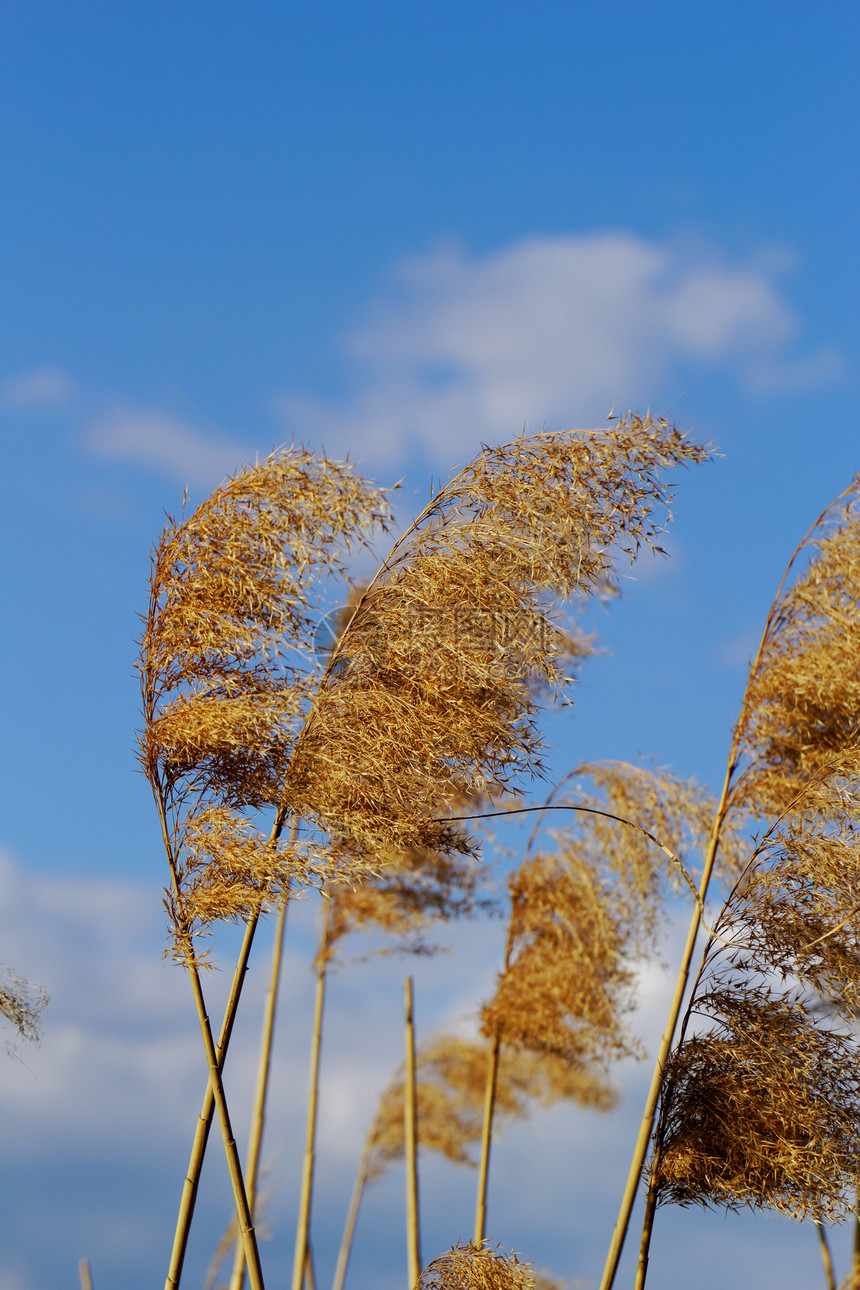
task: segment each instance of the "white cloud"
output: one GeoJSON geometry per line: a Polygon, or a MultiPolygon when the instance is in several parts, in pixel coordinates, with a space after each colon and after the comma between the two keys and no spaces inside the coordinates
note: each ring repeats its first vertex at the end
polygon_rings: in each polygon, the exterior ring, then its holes
{"type": "Polygon", "coordinates": [[[242,464],[242,452],[231,448],[212,431],[202,431],[182,419],[162,413],[122,408],[104,415],[89,427],[84,436],[84,444],[90,452],[107,460],[141,466],[169,475],[184,485],[210,488],[242,464]]]}
{"type": "Polygon", "coordinates": [[[58,367],[44,366],[23,372],[0,383],[0,404],[8,408],[36,412],[50,410],[67,405],[75,394],[75,387],[69,376],[58,367]]]}
{"type": "Polygon", "coordinates": [[[763,255],[747,266],[620,232],[524,239],[489,256],[471,257],[455,246],[435,251],[401,264],[391,285],[346,342],[359,374],[355,395],[336,405],[289,392],[276,401],[291,433],[324,442],[328,449],[397,459],[413,443],[440,460],[463,456],[464,446],[511,436],[520,429],[601,423],[612,406],[637,408],[672,395],[681,371],[686,376],[709,367],[727,370],[744,383],[789,385],[831,379],[838,356],[825,353],[789,358],[800,325],[780,290],[785,258],[763,255]]]}

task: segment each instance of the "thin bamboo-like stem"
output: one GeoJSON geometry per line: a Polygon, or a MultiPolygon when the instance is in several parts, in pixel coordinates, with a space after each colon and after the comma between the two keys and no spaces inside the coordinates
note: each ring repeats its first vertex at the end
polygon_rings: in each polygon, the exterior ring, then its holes
{"type": "Polygon", "coordinates": [[[93,1285],[89,1261],[86,1257],[79,1259],[79,1275],[81,1290],[93,1290],[93,1285]]]}
{"type": "Polygon", "coordinates": [[[636,1143],[627,1181],[604,1272],[600,1290],[610,1290],[614,1282],[652,1132],[663,1078],[689,978],[690,967],[701,920],[701,915],[718,849],[721,826],[726,813],[729,788],[734,767],[734,748],[733,755],[727,771],[713,828],[698,893],[698,901],[692,917],[666,1025],[661,1041],[636,1143]]]}
{"type": "MultiPolygon", "coordinates": [[[[245,1174],[249,1208],[253,1219],[255,1212],[260,1155],[271,1064],[271,1059],[287,911],[290,896],[285,892],[282,899],[274,941],[270,978],[265,1004],[257,1082],[245,1174]]],[[[230,1290],[243,1290],[245,1275],[245,1259],[241,1241],[237,1236],[230,1290]]]]}
{"type": "Polygon", "coordinates": [[[152,787],[159,813],[163,841],[168,859],[180,933],[183,939],[187,970],[192,990],[209,1071],[209,1076],[226,1155],[230,1179],[236,1206],[238,1224],[248,1265],[252,1290],[265,1290],[255,1233],[249,1210],[237,1145],[232,1130],[221,1074],[221,1065],[204,999],[198,966],[194,958],[191,936],[185,916],[181,889],[168,826],[164,795],[160,785],[152,787]]]}
{"type": "Polygon", "coordinates": [[[860,1286],[860,1189],[858,1189],[857,1200],[857,1209],[855,1215],[853,1252],[852,1271],[854,1282],[860,1286]]]}
{"type": "Polygon", "coordinates": [[[309,1238],[306,1247],[305,1270],[305,1285],[308,1290],[316,1290],[316,1280],[315,1265],[312,1245],[309,1238]]]}
{"type": "Polygon", "coordinates": [[[372,1147],[369,1136],[363,1148],[350,1201],[332,1286],[332,1290],[343,1290],[344,1283],[353,1242],[361,1201],[366,1183],[372,1147]]]}
{"type": "Polygon", "coordinates": [[[413,980],[408,976],[405,988],[405,1011],[406,1049],[404,1099],[404,1126],[406,1173],[407,1248],[409,1289],[416,1287],[421,1271],[418,1183],[417,1099],[413,991],[413,980]]]}
{"type": "Polygon", "coordinates": [[[488,1066],[485,1096],[475,1222],[473,1241],[476,1247],[480,1246],[486,1235],[486,1217],[489,1165],[493,1121],[498,1083],[498,1075],[501,1046],[501,1035],[497,1031],[493,1039],[488,1066]]]}
{"type": "Polygon", "coordinates": [[[831,1250],[824,1226],[820,1220],[816,1219],[814,1223],[817,1230],[827,1286],[827,1290],[837,1290],[837,1284],[831,1250]]]}
{"type": "MultiPolygon", "coordinates": [[[[197,1123],[187,1172],[183,1188],[165,1290],[176,1290],[180,1281],[195,1204],[199,1182],[215,1105],[211,1084],[208,1083],[197,1123]]],[[[218,1045],[219,1066],[223,1068],[247,970],[249,958],[262,908],[262,898],[247,920],[242,944],[234,972],[218,1045]]],[[[270,835],[270,845],[275,845],[281,837],[287,812],[279,811],[270,835]]],[[[294,816],[291,837],[296,838],[299,822],[298,817],[294,816]]]]}
{"type": "Polygon", "coordinates": [[[330,917],[330,905],[326,900],[324,909],[323,926],[317,963],[317,977],[310,1063],[309,1093],[306,1144],[303,1166],[302,1182],[293,1269],[292,1290],[301,1290],[307,1261],[310,1214],[312,1196],[315,1154],[321,1038],[324,1006],[328,949],[328,932],[330,917]]]}
{"type": "MultiPolygon", "coordinates": [[[[696,910],[692,919],[666,1027],[661,1043],[620,1210],[599,1290],[612,1290],[656,1116],[663,1078],[689,977],[690,966],[699,929],[702,924],[705,902],[719,845],[721,829],[729,808],[729,795],[738,766],[750,701],[750,686],[760,667],[771,632],[778,620],[782,595],[792,569],[812,535],[839,503],[854,488],[853,484],[835,498],[820,514],[797,545],[789,561],[770,609],[756,654],[751,666],[738,720],[735,726],[729,752],[728,765],[702,873],[696,910]]],[[[642,1246],[640,1250],[640,1267],[646,1271],[654,1214],[656,1207],[657,1169],[651,1169],[642,1246]]]]}
{"type": "Polygon", "coordinates": [[[658,1195],[656,1183],[661,1159],[661,1144],[659,1140],[655,1145],[654,1156],[651,1167],[641,1242],[634,1290],[644,1290],[649,1260],[650,1246],[658,1195]]]}
{"type": "MultiPolygon", "coordinates": [[[[201,1170],[210,1131],[215,1102],[211,1084],[207,1083],[206,1090],[198,1119],[180,1204],[170,1264],[164,1290],[174,1290],[179,1285],[195,1205],[201,1170]]],[[[217,1048],[219,1066],[223,1067],[260,913],[259,907],[247,921],[242,945],[236,966],[217,1048]]]]}

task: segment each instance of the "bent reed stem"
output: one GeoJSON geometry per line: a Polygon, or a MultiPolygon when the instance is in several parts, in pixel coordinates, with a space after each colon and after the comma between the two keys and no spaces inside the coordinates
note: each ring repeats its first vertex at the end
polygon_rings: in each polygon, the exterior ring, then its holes
{"type": "Polygon", "coordinates": [[[221,1130],[236,1207],[238,1225],[248,1266],[252,1290],[265,1290],[254,1228],[251,1219],[237,1147],[233,1133],[221,1075],[221,1055],[217,1052],[203,993],[198,966],[194,958],[192,939],[184,909],[184,904],[168,826],[164,794],[160,784],[153,783],[153,791],[160,819],[163,841],[167,855],[184,953],[209,1070],[210,1084],[221,1130]]]}
{"type": "MultiPolygon", "coordinates": [[[[250,1216],[255,1217],[259,1164],[271,1065],[271,1058],[281,967],[289,895],[285,892],[281,904],[274,940],[270,978],[265,1004],[257,1082],[245,1174],[250,1216]]],[[[245,1276],[245,1263],[241,1240],[237,1236],[230,1290],[243,1290],[245,1276]]]]}
{"type": "MultiPolygon", "coordinates": [[[[211,1083],[207,1083],[206,1090],[197,1123],[186,1176],[183,1187],[169,1268],[164,1290],[176,1290],[180,1282],[201,1173],[210,1131],[215,1103],[211,1083]]],[[[235,970],[217,1047],[219,1066],[223,1068],[260,913],[259,907],[247,922],[243,941],[235,970]]]]}
{"type": "Polygon", "coordinates": [[[666,1025],[661,1041],[642,1117],[632,1160],[601,1283],[600,1290],[610,1290],[614,1283],[653,1127],[664,1074],[688,982],[691,965],[705,902],[718,849],[722,824],[727,811],[729,789],[735,766],[734,760],[738,738],[736,734],[716,815],[698,892],[698,900],[692,916],[666,1025]]]}
{"type": "Polygon", "coordinates": [[[314,1173],[322,1025],[324,1008],[328,949],[328,933],[330,918],[330,902],[326,901],[318,956],[313,1029],[311,1048],[306,1145],[303,1166],[301,1192],[294,1256],[292,1290],[301,1290],[308,1260],[310,1215],[314,1173]]]}
{"type": "Polygon", "coordinates": [[[366,1140],[361,1156],[351,1197],[331,1290],[343,1290],[344,1283],[352,1248],[361,1201],[366,1184],[371,1152],[371,1142],[366,1140]]]}
{"type": "MultiPolygon", "coordinates": [[[[179,1208],[170,1263],[164,1290],[176,1290],[180,1282],[196,1200],[202,1166],[205,1156],[215,1103],[211,1082],[207,1086],[197,1124],[179,1208]]],[[[246,922],[245,932],[234,972],[217,1048],[219,1069],[223,1067],[227,1052],[246,974],[251,950],[262,910],[263,896],[246,922]]],[[[287,816],[285,811],[279,810],[268,841],[274,846],[280,838],[287,816]]],[[[294,817],[291,835],[293,840],[297,834],[299,822],[298,817],[294,817]]]]}
{"type": "Polygon", "coordinates": [[[837,1285],[832,1255],[827,1235],[822,1221],[815,1218],[814,1223],[817,1230],[820,1246],[827,1290],[837,1290],[837,1285]]]}

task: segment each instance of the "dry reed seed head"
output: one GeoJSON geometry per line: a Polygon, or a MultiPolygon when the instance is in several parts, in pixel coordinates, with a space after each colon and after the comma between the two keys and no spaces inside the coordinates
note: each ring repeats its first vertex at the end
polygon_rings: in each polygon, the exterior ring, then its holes
{"type": "Polygon", "coordinates": [[[836,825],[829,834],[812,822],[788,821],[781,832],[776,833],[762,864],[752,867],[722,919],[721,931],[739,944],[745,957],[763,972],[777,973],[784,979],[798,980],[805,988],[828,1000],[833,1013],[849,1020],[860,1010],[860,837],[836,825]]]}
{"type": "Polygon", "coordinates": [[[345,856],[312,836],[286,847],[270,847],[246,817],[246,813],[277,802],[292,742],[318,682],[312,656],[321,578],[344,571],[343,558],[352,543],[366,544],[366,530],[390,518],[383,494],[342,464],[291,447],[230,479],[181,523],[170,522],[153,554],[150,601],[139,660],[145,725],[141,740],[141,762],[164,809],[179,889],[167,899],[177,951],[198,960],[191,941],[216,918],[244,917],[266,895],[275,896],[292,882],[316,883],[339,876],[345,856]]]}
{"type": "Polygon", "coordinates": [[[797,997],[776,997],[764,986],[708,993],[695,1006],[714,1023],[713,1032],[688,1039],[671,1058],[667,1079],[672,1092],[658,1177],[661,1202],[737,1208],[770,1208],[799,1218],[842,1218],[852,1207],[860,1156],[860,1068],[856,1045],[851,1039],[816,1022],[797,997]]]}
{"type": "Polygon", "coordinates": [[[511,912],[507,960],[493,999],[483,1007],[481,1018],[484,1035],[498,1034],[516,1048],[554,1055],[574,1067],[637,1051],[621,1020],[632,1006],[632,930],[626,907],[591,856],[571,850],[562,856],[538,856],[524,862],[510,880],[511,912]]]}
{"type": "MultiPolygon", "coordinates": [[[[436,1151],[455,1163],[475,1165],[474,1149],[481,1140],[487,1076],[492,1047],[485,1039],[469,1040],[453,1036],[439,1036],[418,1047],[416,1091],[419,1148],[436,1151]]],[[[601,1110],[609,1109],[616,1100],[602,1073],[593,1067],[572,1067],[564,1060],[503,1047],[498,1071],[494,1120],[497,1131],[528,1115],[534,1102],[546,1107],[563,1098],[601,1110]]],[[[370,1151],[368,1179],[372,1181],[383,1174],[391,1162],[404,1156],[404,1073],[401,1067],[384,1091],[368,1139],[370,1151]]]]}
{"type": "Polygon", "coordinates": [[[464,833],[434,821],[451,801],[477,793],[502,794],[517,778],[541,771],[541,739],[535,718],[538,689],[563,689],[568,664],[591,650],[584,637],[572,643],[555,618],[558,602],[604,593],[615,585],[610,551],[634,554],[640,545],[653,545],[660,531],[655,514],[668,504],[668,492],[659,475],[664,467],[705,459],[708,450],[689,443],[670,425],[632,416],[610,431],[540,434],[485,451],[435,497],[405,540],[400,541],[357,607],[332,655],[330,670],[295,749],[282,803],[332,829],[356,850],[455,849],[469,846],[464,833]]]}
{"type": "MultiPolygon", "coordinates": [[[[860,773],[860,514],[856,483],[846,501],[829,513],[803,549],[809,553],[809,562],[780,596],[772,614],[759,665],[749,681],[740,743],[747,760],[747,767],[736,783],[732,798],[735,809],[774,815],[790,806],[810,782],[822,775],[838,784],[841,779],[856,781],[860,773]]],[[[807,804],[796,809],[816,810],[807,804]]]]}
{"type": "MultiPolygon", "coordinates": [[[[570,843],[598,864],[602,856],[605,872],[621,885],[616,899],[627,899],[631,924],[641,953],[653,952],[654,941],[662,923],[663,901],[672,889],[687,896],[709,839],[717,806],[709,792],[693,780],[683,780],[664,767],[651,768],[622,762],[586,763],[574,772],[585,788],[593,784],[598,795],[584,794],[581,800],[632,822],[633,828],[617,821],[583,813],[555,835],[562,850],[570,843]],[[664,852],[663,845],[677,858],[677,864],[664,852]]],[[[722,871],[736,874],[749,857],[749,843],[737,827],[729,822],[722,830],[720,848],[722,871]]]]}
{"type": "Polygon", "coordinates": [[[185,522],[169,524],[153,556],[150,603],[140,657],[146,728],[142,741],[142,759],[150,778],[158,774],[171,790],[192,776],[243,805],[271,799],[282,776],[289,739],[315,687],[311,656],[320,578],[327,573],[343,573],[343,552],[353,542],[365,543],[367,529],[389,518],[382,493],[354,474],[350,466],[290,448],[241,473],[213,493],[185,522]]]}
{"type": "MultiPolygon", "coordinates": [[[[299,838],[275,846],[261,836],[254,824],[223,807],[208,804],[189,814],[184,821],[182,848],[177,865],[181,902],[170,888],[165,893],[165,904],[169,914],[173,935],[173,953],[183,963],[192,949],[192,937],[204,933],[213,921],[246,919],[260,904],[275,905],[293,885],[322,885],[336,868],[337,856],[322,854],[299,838]]],[[[206,964],[206,957],[191,953],[196,961],[206,964]]]]}
{"type": "Polygon", "coordinates": [[[479,1245],[471,1243],[459,1244],[427,1265],[417,1282],[415,1290],[534,1290],[535,1280],[528,1265],[520,1263],[515,1253],[507,1254],[498,1248],[492,1249],[485,1244],[479,1245]]]}
{"type": "Polygon", "coordinates": [[[378,874],[361,877],[356,883],[329,886],[327,894],[330,901],[327,937],[329,958],[338,943],[353,932],[373,930],[404,939],[399,948],[426,953],[430,948],[422,940],[423,933],[434,924],[472,915],[492,906],[492,901],[480,895],[482,873],[470,858],[422,850],[395,857],[388,863],[382,863],[378,874]]]}
{"type": "Polygon", "coordinates": [[[48,996],[40,986],[20,977],[6,965],[0,963],[0,1017],[13,1028],[19,1038],[30,1042],[39,1043],[41,1030],[40,1015],[48,1002],[48,996]]]}

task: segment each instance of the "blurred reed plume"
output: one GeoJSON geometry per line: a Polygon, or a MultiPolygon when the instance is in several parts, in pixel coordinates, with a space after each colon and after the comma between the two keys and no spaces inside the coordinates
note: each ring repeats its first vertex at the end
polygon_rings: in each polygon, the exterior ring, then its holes
{"type": "Polygon", "coordinates": [[[860,1000],[860,849],[855,824],[860,803],[860,481],[856,481],[817,521],[797,550],[768,619],[735,732],[725,811],[757,832],[745,865],[738,871],[710,931],[678,1045],[667,1066],[653,1150],[638,1286],[644,1284],[654,1210],[660,1201],[771,1209],[819,1222],[853,1211],[860,1158],[860,1051],[852,1027],[860,1000]]]}
{"type": "Polygon", "coordinates": [[[492,1249],[484,1244],[469,1243],[464,1245],[459,1243],[450,1250],[432,1261],[422,1273],[414,1290],[535,1290],[535,1279],[528,1264],[521,1264],[515,1253],[506,1254],[500,1248],[492,1249]]]}
{"type": "MultiPolygon", "coordinates": [[[[19,1038],[29,1042],[38,1043],[41,1033],[40,1015],[49,1001],[46,992],[39,986],[20,977],[4,964],[0,964],[0,1016],[14,1031],[19,1038]]],[[[11,1045],[6,1041],[7,1052],[11,1045]]]]}
{"type": "MultiPolygon", "coordinates": [[[[444,1035],[429,1039],[418,1049],[416,1093],[419,1150],[437,1152],[453,1163],[474,1167],[480,1161],[475,1151],[482,1139],[487,1069],[492,1047],[487,1040],[444,1035]]],[[[601,1072],[591,1067],[512,1048],[502,1052],[497,1078],[494,1124],[497,1132],[528,1115],[535,1104],[546,1107],[564,1099],[602,1110],[610,1109],[616,1099],[601,1072]]],[[[363,1192],[405,1154],[404,1121],[405,1074],[402,1066],[385,1088],[362,1151],[341,1244],[333,1290],[342,1290],[363,1192]]]]}
{"type": "Polygon", "coordinates": [[[602,763],[577,767],[551,794],[530,839],[525,860],[509,880],[511,910],[503,964],[495,994],[482,1011],[482,1030],[491,1042],[486,1078],[485,1114],[474,1240],[484,1239],[489,1160],[496,1103],[497,1063],[509,1052],[532,1055],[536,1060],[586,1075],[596,1096],[590,1103],[603,1110],[610,1102],[605,1070],[611,1060],[638,1053],[638,1046],[626,1030],[625,1019],[634,1004],[634,966],[655,951],[664,887],[671,891],[678,880],[693,885],[682,864],[707,835],[714,803],[693,783],[681,781],[663,769],[655,771],[622,763],[602,763]],[[570,810],[573,822],[554,833],[554,852],[532,853],[548,811],[570,810]],[[597,790],[598,797],[579,792],[578,802],[556,794],[574,779],[597,790]],[[674,862],[667,877],[667,856],[674,862]]]}
{"type": "MultiPolygon", "coordinates": [[[[305,1267],[299,1251],[310,1247],[310,1221],[315,1167],[318,1089],[327,974],[340,942],[357,931],[375,931],[403,939],[393,946],[375,950],[374,954],[395,952],[432,953],[434,948],[422,940],[422,933],[432,924],[475,913],[479,905],[486,906],[489,902],[477,899],[478,870],[473,861],[459,854],[447,855],[424,850],[390,858],[380,872],[350,886],[334,882],[325,889],[320,943],[315,962],[317,980],[311,1050],[306,1141],[294,1263],[294,1290],[300,1290],[305,1267]]],[[[242,1290],[240,1281],[233,1290],[242,1290]]]]}

